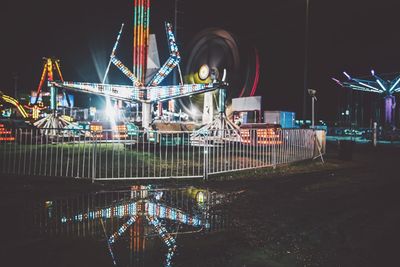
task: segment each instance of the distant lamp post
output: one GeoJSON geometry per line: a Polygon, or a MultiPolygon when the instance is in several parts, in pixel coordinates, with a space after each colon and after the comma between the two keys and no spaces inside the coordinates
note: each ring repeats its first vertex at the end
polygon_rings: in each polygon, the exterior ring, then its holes
{"type": "Polygon", "coordinates": [[[304,53],[304,75],[303,100],[303,119],[306,120],[306,116],[307,112],[306,107],[306,97],[307,93],[306,92],[308,85],[308,65],[309,45],[309,12],[310,0],[306,0],[306,4],[305,25],[305,35],[304,42],[305,40],[304,53]]]}
{"type": "Polygon", "coordinates": [[[316,94],[317,91],[313,89],[308,89],[308,93],[311,97],[312,101],[312,128],[314,128],[315,124],[314,125],[315,119],[315,111],[314,106],[315,106],[314,102],[317,101],[316,94]]]}
{"type": "Polygon", "coordinates": [[[14,73],[13,80],[14,78],[14,98],[17,99],[18,99],[18,92],[17,94],[18,86],[18,80],[19,76],[18,78],[18,73],[14,73]]]}

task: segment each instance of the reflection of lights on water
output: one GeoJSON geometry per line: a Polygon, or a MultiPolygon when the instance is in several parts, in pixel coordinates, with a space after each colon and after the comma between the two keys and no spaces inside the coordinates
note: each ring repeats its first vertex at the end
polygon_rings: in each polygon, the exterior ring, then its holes
{"type": "Polygon", "coordinates": [[[205,196],[203,192],[201,191],[199,191],[196,196],[196,201],[199,203],[204,203],[205,199],[205,196]]]}
{"type": "Polygon", "coordinates": [[[149,224],[151,224],[155,227],[156,231],[167,246],[168,247],[168,251],[166,257],[165,265],[163,266],[171,266],[172,257],[174,256],[177,247],[176,242],[176,240],[170,235],[166,229],[157,218],[148,216],[147,218],[149,222],[149,224]]]}
{"type": "Polygon", "coordinates": [[[122,236],[123,233],[137,220],[137,216],[133,216],[129,218],[129,220],[120,227],[117,232],[116,232],[112,235],[110,237],[108,241],[111,244],[113,244],[116,240],[118,237],[122,236]]]}
{"type": "Polygon", "coordinates": [[[45,201],[45,208],[47,209],[48,217],[51,218],[52,218],[53,208],[53,202],[51,201],[45,201]]]}
{"type": "Polygon", "coordinates": [[[148,201],[142,202],[136,202],[124,204],[113,207],[104,208],[99,210],[94,211],[90,211],[87,213],[81,213],[69,218],[65,217],[60,218],[62,223],[73,222],[81,222],[84,220],[92,220],[100,218],[106,219],[114,217],[118,217],[120,218],[128,216],[134,216],[143,214],[142,207],[144,202],[144,213],[149,216],[156,217],[163,219],[168,219],[180,222],[189,225],[196,227],[199,227],[203,225],[207,225],[207,222],[199,216],[190,216],[180,209],[169,207],[165,205],[148,201]]]}
{"type": "Polygon", "coordinates": [[[160,200],[162,198],[163,194],[163,193],[161,190],[160,192],[156,192],[155,195],[156,200],[160,200]]]}
{"type": "Polygon", "coordinates": [[[52,206],[53,204],[53,202],[51,201],[45,201],[45,207],[48,208],[52,206]]]}
{"type": "Polygon", "coordinates": [[[169,197],[168,193],[163,191],[155,191],[151,190],[151,186],[131,186],[131,199],[127,202],[119,203],[115,203],[107,207],[91,210],[68,217],[64,216],[61,219],[62,224],[68,224],[92,220],[102,220],[116,218],[124,219],[125,223],[115,230],[107,237],[110,253],[113,258],[113,248],[119,238],[126,234],[129,228],[133,226],[140,217],[147,221],[163,242],[167,248],[164,260],[164,266],[171,266],[174,257],[176,253],[177,247],[175,237],[167,231],[170,230],[168,221],[172,221],[174,226],[183,224],[197,228],[201,227],[200,230],[209,229],[211,226],[207,218],[209,218],[203,205],[207,202],[208,196],[207,191],[192,187],[186,191],[185,195],[191,199],[195,213],[190,214],[178,208],[171,207],[163,203],[158,203],[164,199],[169,197]],[[150,199],[141,198],[145,196],[150,199]]]}

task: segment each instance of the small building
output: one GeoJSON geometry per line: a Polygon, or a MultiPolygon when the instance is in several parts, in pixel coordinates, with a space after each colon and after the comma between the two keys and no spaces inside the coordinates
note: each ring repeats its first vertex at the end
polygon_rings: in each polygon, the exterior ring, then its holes
{"type": "Polygon", "coordinates": [[[282,128],[295,128],[295,114],[294,112],[284,111],[264,111],[264,115],[263,122],[269,124],[277,124],[281,125],[282,128]]]}

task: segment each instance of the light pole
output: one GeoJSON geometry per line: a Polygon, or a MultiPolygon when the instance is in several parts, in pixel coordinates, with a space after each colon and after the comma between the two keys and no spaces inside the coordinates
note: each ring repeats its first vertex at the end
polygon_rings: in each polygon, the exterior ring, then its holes
{"type": "Polygon", "coordinates": [[[18,99],[18,92],[17,94],[18,86],[18,80],[19,76],[18,78],[18,73],[15,72],[14,75],[13,80],[14,78],[14,98],[17,99],[18,99]]]}
{"type": "Polygon", "coordinates": [[[305,32],[305,40],[304,61],[304,78],[303,97],[303,119],[306,120],[307,113],[306,108],[306,93],[308,85],[308,61],[309,47],[308,49],[309,43],[309,0],[306,0],[306,5],[305,32]]]}
{"type": "Polygon", "coordinates": [[[311,97],[312,103],[312,128],[314,128],[315,124],[315,102],[317,99],[315,95],[316,95],[316,90],[310,89],[308,89],[308,92],[311,97]]]}

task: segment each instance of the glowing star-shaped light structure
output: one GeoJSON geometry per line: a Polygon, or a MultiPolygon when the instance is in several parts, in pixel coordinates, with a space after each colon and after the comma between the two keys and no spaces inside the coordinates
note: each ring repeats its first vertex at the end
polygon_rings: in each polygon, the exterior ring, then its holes
{"type": "Polygon", "coordinates": [[[395,121],[394,118],[395,112],[396,100],[394,94],[400,92],[400,75],[392,80],[386,80],[380,77],[376,74],[374,70],[371,70],[371,75],[369,79],[353,78],[348,73],[344,72],[343,73],[346,77],[348,81],[341,82],[340,80],[333,78],[331,79],[333,80],[342,87],[351,88],[349,89],[379,94],[384,97],[385,109],[385,124],[388,125],[393,126],[395,121]]]}
{"type": "MultiPolygon", "coordinates": [[[[159,102],[159,114],[161,114],[162,106],[162,102],[182,97],[205,93],[214,90],[225,90],[226,84],[222,78],[222,82],[217,81],[213,81],[209,83],[195,84],[183,84],[182,77],[180,85],[175,85],[163,86],[162,83],[169,74],[176,68],[180,71],[179,64],[181,60],[180,55],[171,24],[167,22],[165,25],[168,42],[169,52],[169,57],[164,64],[160,67],[156,64],[159,69],[154,73],[147,73],[147,63],[149,58],[149,50],[150,40],[149,36],[150,6],[150,0],[134,0],[133,43],[133,66],[132,71],[117,58],[116,52],[124,26],[122,23],[116,42],[112,50],[109,63],[106,70],[102,83],[73,82],[59,81],[50,82],[51,88],[59,88],[99,95],[106,97],[106,101],[110,101],[110,98],[122,100],[126,102],[131,102],[140,103],[142,108],[142,127],[150,130],[152,121],[152,105],[159,102]],[[132,83],[131,85],[125,85],[107,84],[106,80],[111,64],[115,65],[132,83]]],[[[225,101],[220,101],[224,106],[225,101]]]]}
{"type": "Polygon", "coordinates": [[[206,214],[202,216],[192,215],[187,213],[180,209],[168,206],[155,200],[140,199],[126,202],[119,202],[114,205],[108,207],[92,210],[85,213],[78,213],[71,217],[61,217],[61,223],[65,224],[78,222],[116,218],[128,218],[125,223],[121,225],[117,231],[110,235],[107,241],[110,254],[115,262],[114,255],[112,247],[123,234],[140,219],[145,219],[154,229],[167,248],[167,252],[164,264],[167,267],[171,266],[172,259],[176,251],[177,246],[175,238],[168,232],[165,226],[163,226],[162,222],[167,220],[197,228],[204,228],[206,229],[210,227],[206,214]]]}
{"type": "MultiPolygon", "coordinates": [[[[123,100],[127,102],[137,102],[142,104],[143,119],[142,124],[143,128],[150,128],[151,118],[151,104],[176,98],[183,97],[219,89],[225,84],[223,83],[189,84],[162,86],[160,84],[171,72],[179,63],[181,59],[170,22],[165,24],[168,39],[170,56],[165,63],[154,75],[146,85],[142,79],[137,78],[134,73],[129,70],[121,61],[116,58],[116,51],[123,27],[122,25],[115,44],[111,53],[110,62],[114,64],[118,69],[132,81],[133,85],[123,85],[105,84],[103,78],[103,83],[70,82],[64,81],[51,83],[57,88],[62,88],[75,91],[89,93],[113,98],[123,100]]],[[[107,67],[106,76],[109,68],[107,67]]]]}

